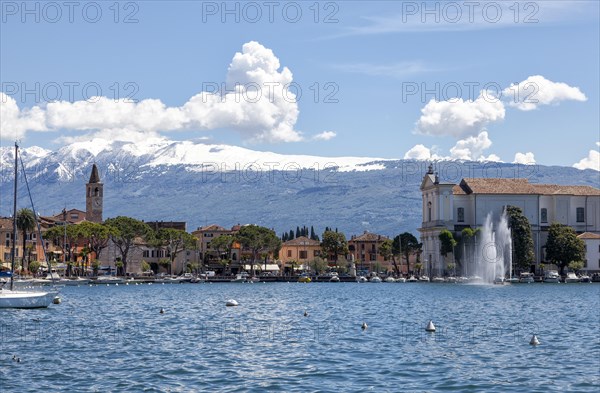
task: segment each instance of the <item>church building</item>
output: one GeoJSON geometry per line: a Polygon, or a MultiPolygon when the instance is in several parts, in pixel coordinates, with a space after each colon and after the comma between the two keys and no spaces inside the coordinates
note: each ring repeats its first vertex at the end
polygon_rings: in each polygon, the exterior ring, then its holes
{"type": "Polygon", "coordinates": [[[459,184],[441,182],[431,165],[423,178],[420,188],[422,195],[422,224],[420,230],[423,247],[423,267],[429,274],[442,276],[447,271],[440,249],[439,233],[445,229],[451,231],[457,239],[464,228],[479,228],[483,226],[487,216],[491,213],[493,222],[498,221],[506,206],[515,206],[521,209],[531,225],[535,256],[535,265],[530,266],[532,270],[545,261],[545,246],[547,239],[549,226],[555,222],[571,226],[578,233],[589,233],[600,234],[600,189],[589,186],[572,186],[530,183],[526,178],[463,178],[459,184]]]}

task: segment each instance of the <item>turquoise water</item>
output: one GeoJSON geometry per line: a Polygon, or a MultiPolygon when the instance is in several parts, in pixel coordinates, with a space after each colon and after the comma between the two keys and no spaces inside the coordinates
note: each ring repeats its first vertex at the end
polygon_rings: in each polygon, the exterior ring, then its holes
{"type": "Polygon", "coordinates": [[[67,287],[62,290],[63,304],[40,310],[0,310],[0,392],[93,392],[296,391],[363,392],[434,391],[597,392],[600,386],[600,284],[527,284],[507,286],[478,286],[449,284],[261,283],[253,284],[198,284],[102,287],[67,287]],[[430,318],[436,324],[437,333],[428,333],[423,330],[430,318]],[[529,345],[532,331],[537,334],[542,344],[536,348],[529,345]],[[241,303],[238,307],[224,307],[230,297],[241,303]],[[13,354],[21,358],[20,364],[12,360],[13,354]],[[367,330],[360,329],[363,322],[369,324],[367,330]]]}

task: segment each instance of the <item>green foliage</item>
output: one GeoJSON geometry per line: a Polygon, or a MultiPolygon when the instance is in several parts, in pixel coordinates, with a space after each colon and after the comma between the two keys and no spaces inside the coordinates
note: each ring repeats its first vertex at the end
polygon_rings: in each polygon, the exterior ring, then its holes
{"type": "Polygon", "coordinates": [[[440,252],[445,258],[448,254],[453,252],[453,250],[457,243],[452,233],[448,229],[443,229],[438,236],[440,241],[440,252]]]}
{"type": "Polygon", "coordinates": [[[36,222],[34,212],[30,209],[24,208],[17,211],[16,221],[17,227],[20,232],[21,230],[22,238],[23,266],[24,270],[28,270],[27,261],[27,257],[29,253],[26,252],[27,246],[26,248],[27,234],[33,232],[36,227],[36,222]]]}
{"type": "Polygon", "coordinates": [[[142,272],[146,272],[146,271],[150,270],[150,264],[144,260],[142,260],[141,264],[141,268],[142,272]]]}
{"type": "Polygon", "coordinates": [[[572,271],[576,272],[582,269],[583,269],[584,265],[583,261],[573,261],[568,264],[568,268],[572,271]]]}
{"type": "Polygon", "coordinates": [[[506,211],[508,219],[508,225],[511,231],[512,248],[514,255],[514,263],[517,268],[523,270],[527,270],[534,261],[535,257],[533,240],[530,223],[527,218],[523,215],[522,211],[519,207],[511,206],[507,206],[506,211]]]}
{"type": "Polygon", "coordinates": [[[326,261],[321,258],[317,257],[308,264],[317,275],[322,273],[325,272],[328,267],[328,265],[326,261]]]}
{"type": "Polygon", "coordinates": [[[38,272],[41,266],[41,263],[38,261],[31,261],[29,264],[29,270],[34,274],[38,272]]]}
{"type": "Polygon", "coordinates": [[[581,239],[577,238],[575,231],[571,227],[558,223],[554,223],[550,225],[546,247],[546,256],[548,260],[560,267],[562,275],[564,269],[570,262],[577,262],[585,260],[585,242],[581,239]]]}
{"type": "Polygon", "coordinates": [[[230,235],[223,234],[213,239],[210,243],[210,246],[216,251],[217,255],[216,255],[218,259],[221,259],[223,253],[227,253],[226,259],[229,260],[230,256],[231,248],[234,241],[234,236],[230,235]]]}
{"type": "Polygon", "coordinates": [[[235,240],[239,242],[243,248],[249,249],[252,253],[252,276],[254,273],[254,265],[259,254],[264,253],[270,253],[277,254],[281,246],[281,241],[273,230],[260,226],[252,225],[248,225],[242,227],[235,237],[235,240]]]}
{"type": "Polygon", "coordinates": [[[392,257],[393,253],[392,251],[393,249],[393,242],[391,239],[387,239],[382,242],[382,243],[379,248],[379,252],[381,256],[383,256],[384,260],[388,260],[392,257]]]}
{"type": "Polygon", "coordinates": [[[121,254],[121,259],[124,264],[124,272],[127,272],[128,255],[130,250],[136,247],[136,239],[145,240],[152,237],[152,230],[148,225],[143,222],[129,217],[119,216],[115,218],[110,218],[105,221],[105,225],[110,228],[110,237],[121,254]]]}
{"type": "Polygon", "coordinates": [[[95,253],[96,258],[100,258],[102,250],[107,247],[110,237],[114,231],[112,227],[103,224],[87,221],[83,221],[76,225],[77,234],[80,239],[84,240],[86,244],[89,244],[90,250],[95,253]]]}
{"type": "Polygon", "coordinates": [[[334,255],[334,260],[337,264],[339,254],[340,255],[346,255],[348,252],[348,243],[346,239],[344,234],[336,231],[336,232],[330,230],[324,232],[322,236],[321,248],[324,254],[328,256],[330,255],[334,255]]]}

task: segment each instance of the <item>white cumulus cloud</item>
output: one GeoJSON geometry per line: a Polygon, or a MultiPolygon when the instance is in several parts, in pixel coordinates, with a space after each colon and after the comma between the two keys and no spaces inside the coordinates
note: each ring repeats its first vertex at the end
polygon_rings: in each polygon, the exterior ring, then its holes
{"type": "Polygon", "coordinates": [[[137,140],[144,135],[155,137],[160,133],[183,130],[205,130],[228,129],[238,131],[245,140],[267,142],[295,142],[303,140],[301,133],[294,129],[299,113],[296,96],[288,88],[293,81],[293,75],[287,67],[281,69],[279,60],[272,51],[257,42],[252,41],[243,45],[242,51],[235,54],[228,68],[226,79],[226,88],[221,91],[221,83],[214,83],[220,88],[209,91],[203,91],[195,95],[180,107],[168,107],[158,99],[145,99],[136,103],[125,100],[115,100],[104,97],[93,97],[86,101],[67,102],[63,101],[48,103],[45,109],[38,107],[20,110],[13,99],[1,93],[2,103],[1,121],[2,138],[23,135],[28,131],[65,130],[74,130],[86,132],[88,137],[109,135],[120,140],[137,140]]]}
{"type": "Polygon", "coordinates": [[[534,153],[530,152],[525,153],[517,152],[514,159],[513,163],[519,164],[523,164],[527,165],[531,164],[535,164],[535,162],[534,153]]]}
{"type": "Polygon", "coordinates": [[[470,136],[457,142],[450,150],[451,156],[449,158],[461,160],[484,161],[500,161],[500,158],[496,154],[491,154],[487,157],[483,155],[484,151],[490,148],[493,142],[489,138],[487,131],[482,131],[476,136],[470,136]]]}
{"type": "Polygon", "coordinates": [[[407,151],[404,156],[404,159],[423,160],[439,159],[444,158],[433,153],[431,149],[427,147],[422,144],[417,144],[407,151]]]}
{"type": "Polygon", "coordinates": [[[562,101],[572,100],[577,101],[586,101],[588,97],[577,87],[572,87],[565,83],[551,81],[540,75],[534,75],[517,84],[511,84],[511,86],[503,90],[502,95],[505,101],[511,106],[523,111],[528,111],[536,109],[539,105],[550,105],[557,104],[562,101]]]}
{"type": "Polygon", "coordinates": [[[421,110],[422,114],[416,125],[416,132],[427,135],[432,135],[437,136],[448,135],[458,137],[477,135],[486,125],[504,119],[505,115],[505,111],[504,104],[490,93],[482,91],[476,100],[465,100],[459,98],[443,101],[430,100],[421,110]]]}
{"type": "Polygon", "coordinates": [[[0,138],[8,140],[13,140],[22,138],[28,130],[35,131],[47,131],[45,113],[40,107],[36,106],[30,109],[19,110],[16,100],[0,91],[0,138]]]}
{"type": "MultiPolygon", "coordinates": [[[[573,164],[573,168],[574,167],[581,170],[588,169],[592,169],[600,172],[600,150],[590,150],[587,157],[582,158],[579,162],[573,164]]],[[[596,142],[596,144],[600,149],[600,142],[596,142]]]]}
{"type": "Polygon", "coordinates": [[[326,141],[335,138],[337,135],[337,133],[332,131],[324,131],[324,132],[317,134],[312,137],[313,140],[317,140],[326,141]]]}

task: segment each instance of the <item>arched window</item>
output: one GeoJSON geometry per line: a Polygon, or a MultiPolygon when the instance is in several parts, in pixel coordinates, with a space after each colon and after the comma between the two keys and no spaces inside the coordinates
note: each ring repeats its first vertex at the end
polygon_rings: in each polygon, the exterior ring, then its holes
{"type": "Polygon", "coordinates": [[[431,221],[431,209],[432,211],[431,204],[432,206],[431,202],[428,202],[428,212],[427,221],[431,221]]]}
{"type": "Polygon", "coordinates": [[[97,186],[94,190],[94,196],[97,197],[99,196],[99,189],[97,186]]]}

